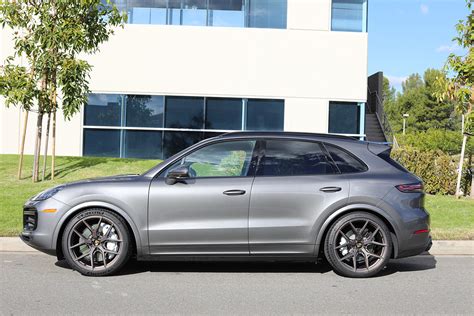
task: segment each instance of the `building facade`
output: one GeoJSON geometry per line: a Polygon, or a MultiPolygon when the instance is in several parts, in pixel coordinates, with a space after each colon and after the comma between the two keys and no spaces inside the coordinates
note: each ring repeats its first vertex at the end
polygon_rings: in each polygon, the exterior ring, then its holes
{"type": "MultiPolygon", "coordinates": [[[[57,155],[137,158],[165,158],[204,138],[230,131],[245,130],[275,130],[345,134],[363,137],[365,106],[367,95],[367,0],[116,0],[117,7],[128,12],[128,21],[123,29],[118,29],[108,42],[101,45],[99,54],[84,57],[93,65],[90,80],[91,94],[87,105],[70,121],[59,120],[57,130],[57,155]]],[[[23,114],[16,108],[5,109],[0,98],[0,153],[18,153],[20,146],[20,134],[23,114]]],[[[4,29],[1,33],[0,52],[1,62],[11,53],[11,34],[4,29]]],[[[35,117],[30,117],[25,153],[33,153],[35,117]]]]}

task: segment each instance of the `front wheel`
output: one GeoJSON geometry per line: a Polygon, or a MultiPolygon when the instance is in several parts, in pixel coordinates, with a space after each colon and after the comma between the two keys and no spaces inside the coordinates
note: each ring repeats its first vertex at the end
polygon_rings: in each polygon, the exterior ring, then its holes
{"type": "Polygon", "coordinates": [[[335,271],[343,276],[359,278],[374,276],[382,270],[389,260],[392,250],[392,242],[390,232],[384,222],[378,217],[366,212],[355,212],[344,216],[337,220],[330,228],[326,237],[324,248],[325,255],[328,261],[335,271]]]}
{"type": "Polygon", "coordinates": [[[70,267],[84,275],[95,276],[101,276],[110,275],[118,271],[129,259],[131,251],[130,235],[124,220],[108,210],[102,209],[90,209],[81,212],[72,218],[68,223],[64,231],[62,239],[62,249],[66,260],[70,267]]]}

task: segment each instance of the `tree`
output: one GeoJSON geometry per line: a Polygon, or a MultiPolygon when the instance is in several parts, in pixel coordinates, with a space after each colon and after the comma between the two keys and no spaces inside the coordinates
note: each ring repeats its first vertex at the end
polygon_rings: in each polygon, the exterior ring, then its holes
{"type": "Polygon", "coordinates": [[[466,0],[466,5],[468,9],[469,13],[466,20],[460,20],[456,27],[458,36],[453,39],[458,45],[464,49],[466,53],[463,55],[457,55],[453,53],[448,57],[445,67],[446,76],[438,76],[437,83],[441,89],[439,93],[434,93],[439,100],[451,100],[456,102],[456,111],[465,116],[464,134],[458,171],[456,190],[456,195],[460,196],[461,181],[466,143],[469,136],[474,133],[474,115],[472,110],[474,102],[474,13],[472,8],[473,0],[466,0]]]}
{"type": "MultiPolygon", "coordinates": [[[[4,95],[6,106],[21,106],[26,112],[34,110],[37,114],[37,121],[34,153],[33,182],[38,180],[43,122],[43,116],[47,115],[52,127],[52,154],[51,177],[54,178],[55,159],[56,113],[59,107],[62,111],[65,119],[69,120],[87,101],[87,96],[89,92],[88,79],[91,66],[88,62],[77,57],[80,53],[95,53],[102,42],[107,41],[114,32],[115,27],[122,26],[126,19],[126,14],[120,12],[110,1],[92,0],[73,1],[69,0],[26,0],[10,1],[0,0],[0,23],[3,28],[7,26],[13,30],[13,39],[15,54],[6,59],[4,66],[0,70],[0,94],[4,95]],[[23,57],[27,65],[18,63],[23,57]],[[62,96],[60,105],[58,103],[58,94],[62,96]]],[[[21,152],[19,170],[24,152],[21,152]]]]}

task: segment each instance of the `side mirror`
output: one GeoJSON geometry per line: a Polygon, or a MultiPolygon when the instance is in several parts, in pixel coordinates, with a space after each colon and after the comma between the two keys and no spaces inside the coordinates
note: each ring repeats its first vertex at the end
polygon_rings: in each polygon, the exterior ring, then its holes
{"type": "Polygon", "coordinates": [[[166,183],[171,185],[176,183],[187,178],[189,178],[189,168],[186,166],[181,166],[169,171],[166,178],[166,183]]]}

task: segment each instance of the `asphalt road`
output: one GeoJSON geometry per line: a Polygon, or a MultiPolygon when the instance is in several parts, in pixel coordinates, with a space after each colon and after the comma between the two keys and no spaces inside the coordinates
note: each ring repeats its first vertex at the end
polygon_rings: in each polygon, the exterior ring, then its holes
{"type": "Polygon", "coordinates": [[[84,277],[71,270],[63,261],[59,262],[53,257],[37,253],[0,253],[1,271],[0,314],[152,314],[267,314],[329,314],[340,313],[363,314],[474,314],[474,257],[422,256],[392,261],[384,271],[382,276],[369,279],[350,279],[341,277],[333,273],[326,264],[276,263],[167,263],[160,262],[146,263],[130,262],[121,275],[102,278],[84,277]]]}

